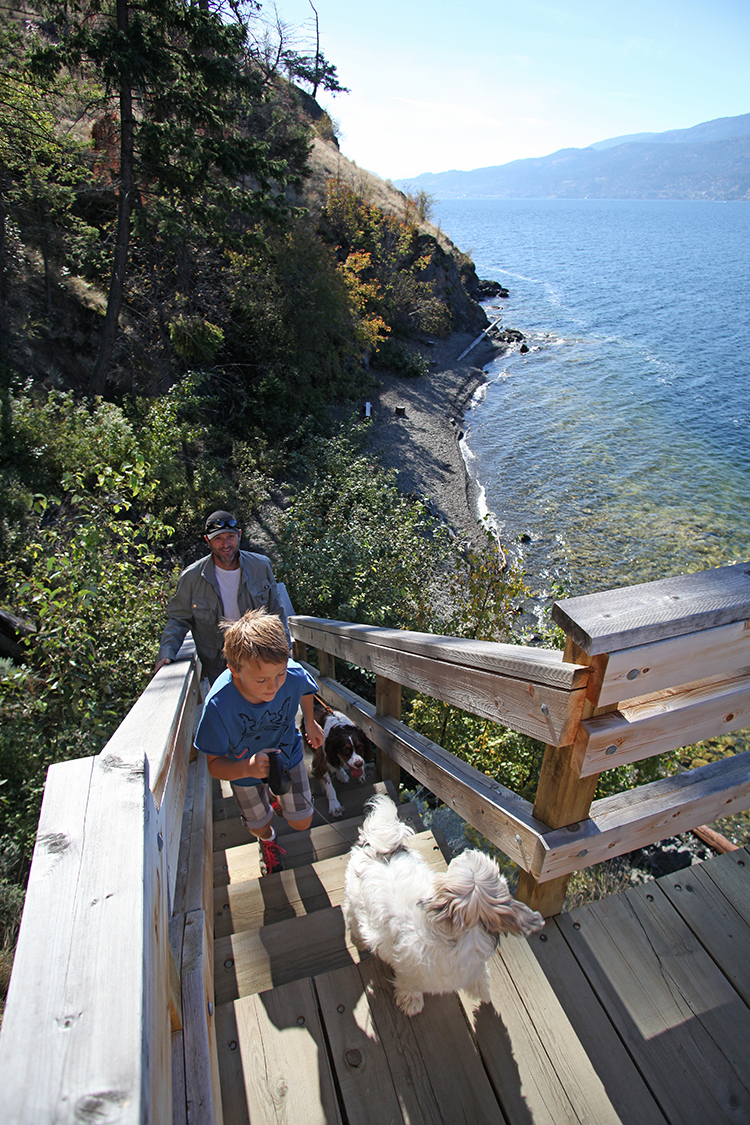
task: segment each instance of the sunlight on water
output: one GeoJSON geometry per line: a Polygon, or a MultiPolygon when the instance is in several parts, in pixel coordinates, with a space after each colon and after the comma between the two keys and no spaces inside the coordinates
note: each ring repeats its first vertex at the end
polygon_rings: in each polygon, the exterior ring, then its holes
{"type": "Polygon", "coordinates": [[[467,200],[440,203],[440,221],[456,244],[472,248],[479,275],[499,280],[511,290],[510,300],[501,303],[504,324],[521,330],[531,351],[502,356],[487,368],[490,384],[479,393],[466,419],[465,457],[480,490],[480,502],[493,516],[506,544],[530,536],[530,542],[517,546],[532,583],[542,590],[559,580],[570,593],[581,593],[705,568],[750,557],[750,335],[746,295],[750,287],[750,207],[647,202],[467,200]]]}

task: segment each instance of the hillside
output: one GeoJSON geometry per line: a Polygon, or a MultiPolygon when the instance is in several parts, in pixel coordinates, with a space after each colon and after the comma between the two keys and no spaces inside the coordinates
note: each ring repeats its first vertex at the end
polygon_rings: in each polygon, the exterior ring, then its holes
{"type": "Polygon", "coordinates": [[[426,173],[407,182],[411,190],[422,190],[443,198],[478,197],[533,198],[701,199],[727,201],[750,200],[750,114],[703,123],[690,129],[669,131],[661,134],[639,134],[600,141],[585,149],[564,149],[540,158],[530,158],[473,170],[426,173]]]}

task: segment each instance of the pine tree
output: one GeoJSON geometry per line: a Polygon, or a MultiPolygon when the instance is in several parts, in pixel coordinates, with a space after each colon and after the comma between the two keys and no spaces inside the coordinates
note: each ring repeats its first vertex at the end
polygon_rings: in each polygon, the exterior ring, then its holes
{"type": "Polygon", "coordinates": [[[118,211],[106,316],[90,384],[91,393],[103,393],[109,372],[126,285],[134,213],[182,244],[177,282],[185,288],[189,282],[189,241],[196,232],[210,230],[219,240],[236,238],[262,216],[282,217],[287,209],[283,186],[302,175],[309,146],[302,134],[285,132],[276,145],[262,130],[253,133],[252,122],[265,97],[244,21],[224,22],[217,12],[179,0],[74,0],[70,6],[51,2],[44,27],[47,40],[32,49],[32,62],[38,73],[49,77],[65,69],[97,78],[108,102],[117,102],[119,128],[118,211]]]}

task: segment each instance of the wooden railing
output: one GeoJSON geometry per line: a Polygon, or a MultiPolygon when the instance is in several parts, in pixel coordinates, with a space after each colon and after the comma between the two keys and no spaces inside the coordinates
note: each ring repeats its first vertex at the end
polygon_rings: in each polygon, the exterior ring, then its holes
{"type": "MultiPolygon", "coordinates": [[[[568,635],[565,653],[381,629],[299,616],[289,619],[299,658],[308,644],[319,649],[319,685],[325,699],[361,725],[378,749],[382,775],[393,776],[403,767],[509,855],[523,869],[518,894],[548,914],[559,910],[569,873],[750,805],[750,753],[591,803],[599,771],[750,724],[750,564],[745,564],[557,603],[552,614],[568,635]],[[546,741],[546,749],[537,796],[533,805],[400,723],[401,686],[420,691],[546,741]],[[337,657],[376,674],[375,707],[344,687],[334,677],[337,657]]],[[[220,1123],[222,1119],[214,1027],[211,836],[212,791],[205,758],[192,750],[200,670],[190,641],[176,661],[159,671],[99,756],[54,765],[49,770],[13,973],[0,1036],[1,1119],[13,1124],[86,1121],[220,1123]]]]}
{"type": "Polygon", "coordinates": [[[568,635],[564,653],[385,629],[297,616],[289,624],[302,660],[307,645],[317,648],[322,696],[361,726],[380,752],[381,772],[388,777],[403,767],[507,854],[522,870],[517,894],[548,916],[561,910],[570,873],[750,806],[750,754],[743,754],[594,802],[600,772],[750,725],[750,563],[558,602],[552,616],[568,635]],[[533,805],[400,723],[400,692],[403,685],[544,741],[547,748],[533,805]],[[335,680],[336,657],[376,674],[377,695],[375,708],[335,680]]]}
{"type": "Polygon", "coordinates": [[[21,927],[0,1037],[0,1118],[11,1125],[97,1121],[172,1123],[174,1079],[177,1092],[175,1121],[184,1120],[187,1098],[196,1109],[195,1121],[221,1121],[220,1095],[214,1071],[211,844],[211,791],[204,758],[190,763],[198,690],[197,662],[192,641],[187,642],[175,662],[158,672],[99,756],[52,765],[48,773],[21,927]]]}

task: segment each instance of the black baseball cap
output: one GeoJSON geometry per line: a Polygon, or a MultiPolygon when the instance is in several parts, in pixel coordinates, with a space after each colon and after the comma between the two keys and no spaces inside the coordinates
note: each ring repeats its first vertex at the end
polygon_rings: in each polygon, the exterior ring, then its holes
{"type": "Polygon", "coordinates": [[[217,535],[229,532],[235,532],[239,535],[241,530],[240,525],[236,518],[230,513],[223,510],[219,510],[214,512],[207,517],[205,525],[205,535],[210,540],[217,535]]]}

